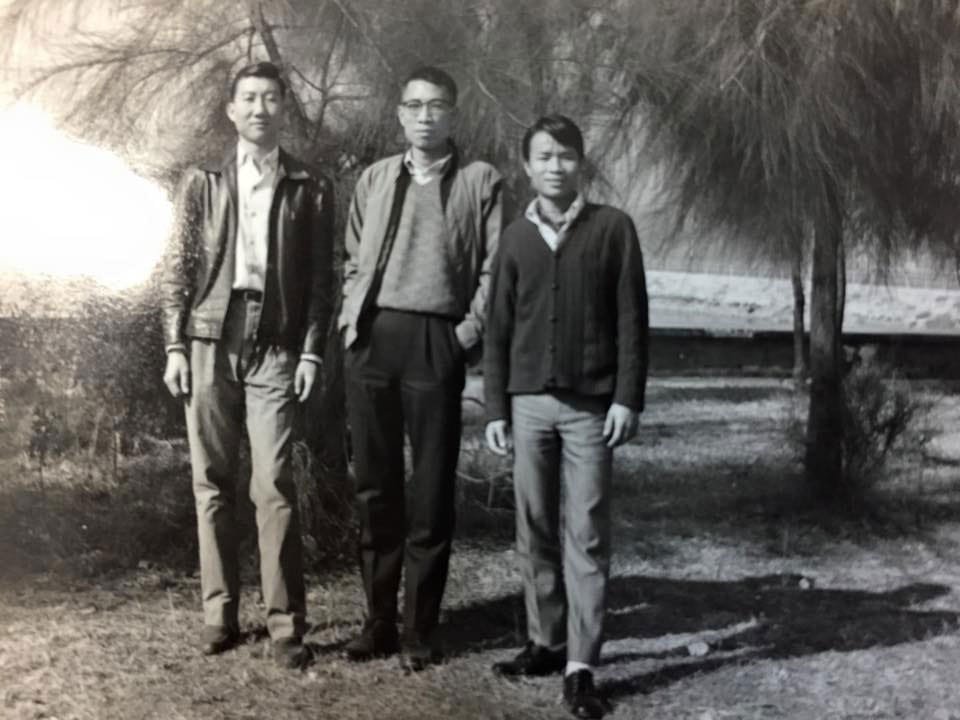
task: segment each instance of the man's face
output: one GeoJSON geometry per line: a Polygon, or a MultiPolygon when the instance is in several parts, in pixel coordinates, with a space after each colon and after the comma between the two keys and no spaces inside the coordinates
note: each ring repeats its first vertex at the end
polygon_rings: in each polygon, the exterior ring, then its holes
{"type": "Polygon", "coordinates": [[[560,144],[552,135],[544,131],[539,131],[532,136],[529,149],[529,159],[524,162],[524,168],[533,188],[540,196],[555,200],[561,200],[575,195],[579,187],[582,160],[574,148],[560,144]]]}
{"type": "Polygon", "coordinates": [[[452,104],[446,90],[442,87],[423,80],[412,80],[405,86],[398,112],[399,121],[403,128],[406,139],[413,147],[427,151],[436,150],[446,145],[449,138],[456,109],[452,104]]]}
{"type": "Polygon", "coordinates": [[[227,115],[234,125],[240,137],[258,146],[271,147],[277,144],[283,116],[283,97],[278,83],[272,79],[259,77],[244,77],[239,80],[234,96],[227,106],[227,115]]]}

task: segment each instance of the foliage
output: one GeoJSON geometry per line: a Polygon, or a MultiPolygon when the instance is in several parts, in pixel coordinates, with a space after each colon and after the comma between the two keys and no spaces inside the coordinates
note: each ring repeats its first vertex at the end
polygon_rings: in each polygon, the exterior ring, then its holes
{"type": "MultiPolygon", "coordinates": [[[[335,179],[341,219],[357,173],[375,159],[400,147],[394,111],[398,81],[415,64],[432,63],[450,69],[462,86],[457,139],[469,155],[484,157],[504,169],[516,196],[526,189],[516,143],[525,125],[542,112],[560,109],[586,126],[596,189],[604,191],[604,174],[626,156],[636,169],[652,167],[677,208],[677,228],[689,217],[703,227],[723,226],[758,254],[777,258],[812,236],[811,365],[808,471],[842,475],[840,380],[844,245],[858,244],[885,266],[899,246],[924,244],[960,258],[960,28],[957,1],[737,0],[562,0],[388,3],[383,0],[187,0],[128,3],[115,0],[12,1],[7,4],[0,28],[17,95],[48,105],[78,135],[122,152],[135,167],[170,186],[184,165],[221,156],[232,136],[222,108],[227,80],[240,64],[265,57],[283,66],[291,90],[285,145],[326,169],[335,179]],[[39,62],[23,67],[27,48],[46,47],[39,62]]],[[[324,435],[325,453],[343,444],[324,435]]]]}
{"type": "MultiPolygon", "coordinates": [[[[854,353],[842,384],[841,408],[843,413],[842,470],[835,499],[842,508],[856,512],[868,509],[871,492],[890,481],[901,479],[905,468],[924,462],[926,446],[935,433],[931,421],[932,404],[928,398],[911,389],[910,384],[889,365],[871,358],[861,359],[854,353]]],[[[803,457],[807,440],[805,429],[806,401],[797,396],[786,421],[785,432],[787,443],[797,457],[803,457]]]]}
{"type": "Polygon", "coordinates": [[[891,368],[875,362],[863,362],[854,366],[843,381],[844,426],[843,449],[843,470],[844,491],[851,503],[859,503],[871,488],[888,476],[895,454],[917,456],[927,441],[929,402],[922,400],[912,393],[907,383],[899,378],[891,368]]]}

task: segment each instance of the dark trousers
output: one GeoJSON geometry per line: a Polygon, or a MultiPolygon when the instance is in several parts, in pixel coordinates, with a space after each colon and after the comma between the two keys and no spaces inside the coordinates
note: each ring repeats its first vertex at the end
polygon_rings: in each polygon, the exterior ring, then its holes
{"type": "Polygon", "coordinates": [[[436,316],[380,309],[374,311],[360,329],[360,337],[345,354],[347,407],[351,430],[360,524],[359,557],[370,620],[396,621],[400,574],[405,566],[403,625],[406,642],[426,642],[436,626],[447,576],[454,526],[455,478],[461,431],[461,398],[465,377],[463,352],[454,332],[456,321],[436,316]],[[411,475],[405,489],[404,470],[404,431],[409,438],[412,457],[411,475]]]}

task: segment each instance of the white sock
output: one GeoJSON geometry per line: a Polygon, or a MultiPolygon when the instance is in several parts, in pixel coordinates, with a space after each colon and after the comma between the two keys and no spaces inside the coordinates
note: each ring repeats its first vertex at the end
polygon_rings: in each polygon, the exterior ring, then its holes
{"type": "Polygon", "coordinates": [[[565,667],[564,676],[568,676],[581,670],[587,670],[593,673],[593,668],[589,665],[585,663],[577,661],[568,660],[565,667]]]}

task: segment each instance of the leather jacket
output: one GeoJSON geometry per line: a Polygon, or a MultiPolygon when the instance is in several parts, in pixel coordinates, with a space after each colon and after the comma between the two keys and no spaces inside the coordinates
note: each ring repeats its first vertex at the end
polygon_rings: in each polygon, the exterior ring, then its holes
{"type": "MultiPolygon", "coordinates": [[[[331,184],[281,149],[276,186],[270,212],[267,264],[261,317],[255,340],[258,345],[277,346],[322,358],[333,302],[333,197],[331,184]]],[[[234,272],[238,205],[236,152],[231,152],[223,166],[215,169],[191,168],[184,173],[177,195],[173,233],[164,264],[161,286],[165,349],[186,349],[190,338],[219,339],[231,295],[234,272]]]]}

